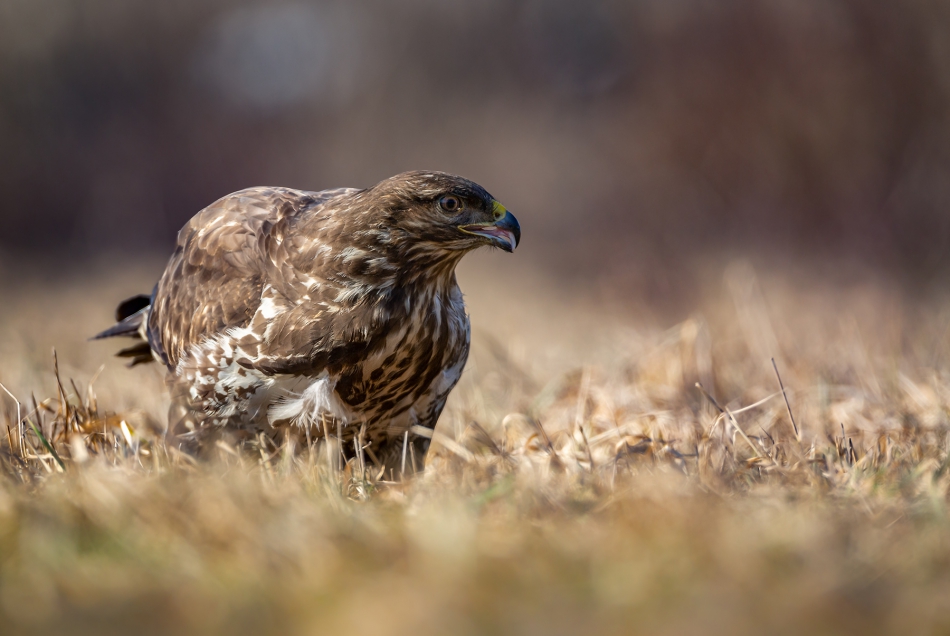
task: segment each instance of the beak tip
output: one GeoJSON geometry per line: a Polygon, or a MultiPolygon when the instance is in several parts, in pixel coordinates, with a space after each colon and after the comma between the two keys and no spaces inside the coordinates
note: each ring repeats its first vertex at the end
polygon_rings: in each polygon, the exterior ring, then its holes
{"type": "Polygon", "coordinates": [[[521,244],[521,233],[520,224],[516,218],[508,211],[504,220],[508,220],[508,227],[505,228],[508,230],[509,248],[508,252],[512,252],[521,244]]]}
{"type": "Polygon", "coordinates": [[[519,239],[518,235],[514,232],[509,231],[505,238],[507,239],[506,244],[502,246],[504,250],[509,253],[513,253],[517,247],[519,243],[519,239]]]}

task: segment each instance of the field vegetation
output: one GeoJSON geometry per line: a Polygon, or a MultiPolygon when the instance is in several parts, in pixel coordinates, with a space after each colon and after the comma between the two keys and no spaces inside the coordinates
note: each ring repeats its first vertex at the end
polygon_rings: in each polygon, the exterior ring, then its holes
{"type": "Polygon", "coordinates": [[[474,322],[472,359],[441,420],[424,472],[382,473],[364,452],[344,464],[337,441],[317,439],[310,448],[261,440],[239,448],[221,442],[208,459],[196,460],[163,438],[162,374],[155,368],[124,369],[108,344],[86,342],[85,337],[108,325],[114,300],[150,287],[155,267],[110,274],[94,268],[54,282],[38,278],[4,288],[0,327],[0,632],[6,634],[305,634],[736,634],[945,633],[950,630],[950,364],[950,300],[940,291],[918,288],[838,263],[794,268],[723,260],[683,265],[679,273],[625,273],[594,284],[551,280],[534,270],[504,271],[491,259],[475,259],[460,272],[474,322]]]}

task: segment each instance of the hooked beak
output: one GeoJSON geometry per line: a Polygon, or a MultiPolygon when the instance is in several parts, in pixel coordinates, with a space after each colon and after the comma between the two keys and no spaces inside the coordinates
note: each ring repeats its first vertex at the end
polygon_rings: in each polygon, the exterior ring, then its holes
{"type": "Polygon", "coordinates": [[[460,226],[459,229],[463,232],[487,238],[496,246],[511,254],[520,242],[521,234],[519,222],[505,207],[496,201],[494,205],[494,213],[495,221],[487,223],[475,224],[460,226]]]}

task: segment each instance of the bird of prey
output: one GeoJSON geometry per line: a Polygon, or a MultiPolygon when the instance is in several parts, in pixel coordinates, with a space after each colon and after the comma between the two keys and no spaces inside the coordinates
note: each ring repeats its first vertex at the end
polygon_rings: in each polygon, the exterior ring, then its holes
{"type": "Polygon", "coordinates": [[[512,252],[520,242],[520,225],[513,215],[477,183],[447,173],[416,171],[393,176],[368,189],[338,189],[313,192],[273,187],[250,188],[225,196],[198,213],[180,230],[173,255],[151,295],[131,298],[117,308],[117,324],[94,337],[130,336],[141,341],[119,352],[134,364],[156,360],[165,366],[172,400],[168,432],[196,443],[224,430],[240,438],[282,430],[306,434],[308,439],[340,435],[349,442],[358,433],[371,458],[388,465],[410,445],[422,455],[450,392],[459,379],[469,351],[470,325],[454,270],[465,253],[484,245],[512,252]]]}

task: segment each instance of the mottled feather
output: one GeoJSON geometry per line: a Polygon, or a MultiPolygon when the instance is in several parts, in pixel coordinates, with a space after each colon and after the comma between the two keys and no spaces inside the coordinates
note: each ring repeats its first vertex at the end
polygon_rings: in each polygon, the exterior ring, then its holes
{"type": "MultiPolygon", "coordinates": [[[[199,212],[180,231],[174,252],[139,322],[152,354],[168,368],[173,401],[170,423],[173,431],[198,439],[216,429],[257,433],[288,425],[316,437],[339,426],[347,437],[363,427],[377,457],[391,456],[407,432],[433,428],[467,358],[470,327],[453,270],[465,252],[490,243],[512,251],[521,237],[517,221],[480,186],[462,178],[432,171],[401,174],[366,190],[339,189],[313,193],[282,188],[252,188],[228,195],[199,212]]],[[[128,324],[119,334],[114,327],[99,336],[132,335],[128,324]]]]}

